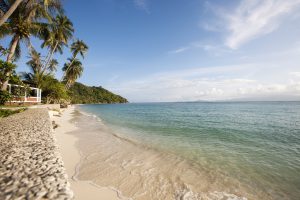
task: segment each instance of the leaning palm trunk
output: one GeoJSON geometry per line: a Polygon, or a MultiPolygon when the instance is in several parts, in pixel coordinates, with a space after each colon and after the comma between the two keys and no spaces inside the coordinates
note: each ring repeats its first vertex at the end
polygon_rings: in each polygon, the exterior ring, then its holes
{"type": "Polygon", "coordinates": [[[61,78],[61,83],[63,81],[66,75],[66,73],[69,68],[69,66],[63,73],[62,77],[61,78]]]}
{"type": "Polygon", "coordinates": [[[56,42],[56,43],[53,49],[52,49],[50,54],[48,55],[50,56],[47,56],[44,68],[46,69],[50,63],[50,61],[51,61],[55,51],[56,51],[57,45],[58,47],[58,42],[56,42]]]}
{"type": "MultiPolygon", "coordinates": [[[[12,63],[14,54],[20,38],[18,37],[20,36],[15,36],[13,39],[13,41],[11,47],[9,51],[9,53],[7,57],[7,62],[8,62],[12,63]]],[[[7,89],[8,84],[8,80],[6,80],[6,81],[2,83],[2,85],[1,90],[4,91],[7,89]]],[[[8,72],[6,75],[8,78],[12,72],[8,72]]]]}
{"type": "Polygon", "coordinates": [[[65,89],[67,90],[71,89],[69,88],[75,83],[72,81],[67,81],[66,86],[65,84],[65,89]]]}
{"type": "Polygon", "coordinates": [[[20,4],[23,0],[16,0],[9,9],[0,19],[0,26],[2,26],[8,19],[20,4]]]}
{"type": "Polygon", "coordinates": [[[17,47],[20,37],[18,36],[14,36],[13,40],[11,44],[12,44],[9,51],[7,58],[7,62],[11,62],[13,61],[13,57],[15,53],[15,51],[17,47]]]}

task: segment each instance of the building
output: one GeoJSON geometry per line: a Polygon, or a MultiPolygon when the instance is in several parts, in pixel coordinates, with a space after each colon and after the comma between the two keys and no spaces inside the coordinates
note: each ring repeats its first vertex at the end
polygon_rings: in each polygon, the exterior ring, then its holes
{"type": "Polygon", "coordinates": [[[36,104],[41,103],[41,94],[42,90],[38,88],[30,87],[26,88],[23,86],[12,84],[8,84],[8,90],[12,97],[11,101],[8,103],[21,103],[32,104],[36,104]]]}

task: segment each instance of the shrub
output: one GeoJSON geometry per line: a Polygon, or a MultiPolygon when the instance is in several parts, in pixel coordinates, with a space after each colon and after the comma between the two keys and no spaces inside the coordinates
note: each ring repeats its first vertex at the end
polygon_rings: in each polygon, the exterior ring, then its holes
{"type": "Polygon", "coordinates": [[[7,80],[11,80],[10,79],[15,72],[16,65],[8,62],[6,62],[2,60],[0,60],[0,84],[1,88],[2,86],[7,80]]]}
{"type": "Polygon", "coordinates": [[[4,105],[5,103],[11,99],[11,96],[8,91],[1,91],[0,89],[0,105],[4,105]]]}
{"type": "Polygon", "coordinates": [[[0,109],[0,118],[7,117],[10,115],[22,112],[26,110],[26,108],[23,108],[15,110],[4,109],[0,109]]]}
{"type": "Polygon", "coordinates": [[[48,104],[51,103],[62,103],[68,101],[69,98],[66,90],[64,84],[63,84],[53,77],[51,76],[45,76],[43,81],[41,85],[42,92],[43,102],[48,104]]]}

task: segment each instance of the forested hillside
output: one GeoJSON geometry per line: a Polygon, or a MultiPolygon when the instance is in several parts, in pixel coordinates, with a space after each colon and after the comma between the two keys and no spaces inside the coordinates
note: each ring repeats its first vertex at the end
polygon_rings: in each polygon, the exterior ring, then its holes
{"type": "Polygon", "coordinates": [[[109,91],[105,89],[100,86],[98,87],[92,86],[92,87],[76,82],[70,89],[69,94],[72,103],[75,104],[83,104],[104,103],[127,103],[128,101],[124,98],[109,91]]]}

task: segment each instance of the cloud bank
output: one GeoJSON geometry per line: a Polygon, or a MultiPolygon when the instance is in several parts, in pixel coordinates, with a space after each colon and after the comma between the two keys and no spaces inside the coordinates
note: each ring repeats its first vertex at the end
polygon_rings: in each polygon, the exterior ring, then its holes
{"type": "Polygon", "coordinates": [[[132,81],[125,82],[117,86],[111,86],[109,88],[137,102],[153,101],[155,102],[166,101],[192,101],[205,100],[209,101],[228,100],[300,100],[300,72],[298,71],[288,73],[279,69],[272,74],[267,78],[258,76],[264,71],[274,69],[274,67],[267,67],[260,65],[246,64],[248,65],[228,66],[216,67],[200,68],[176,71],[165,73],[161,73],[140,79],[132,81]],[[282,78],[274,81],[279,76],[282,78]],[[232,71],[236,72],[233,77],[232,71]]]}

